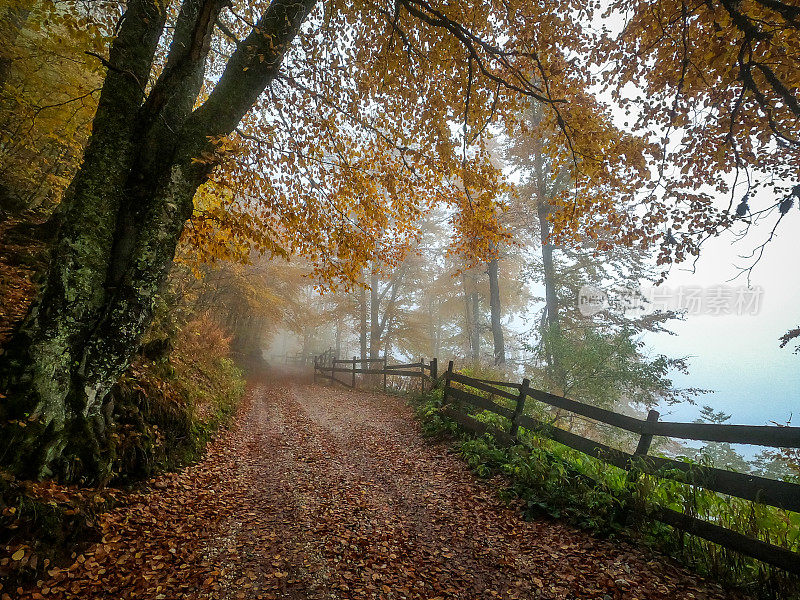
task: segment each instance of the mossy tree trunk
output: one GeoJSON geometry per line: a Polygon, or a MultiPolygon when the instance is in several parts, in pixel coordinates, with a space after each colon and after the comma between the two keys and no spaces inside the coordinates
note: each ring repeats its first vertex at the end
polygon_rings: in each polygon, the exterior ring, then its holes
{"type": "Polygon", "coordinates": [[[284,55],[315,2],[311,0],[273,0],[252,32],[232,55],[219,82],[203,104],[193,110],[203,83],[211,36],[225,0],[183,0],[164,69],[146,96],[144,84],[150,75],[159,38],[164,31],[166,4],[155,0],[130,0],[106,62],[107,72],[83,164],[68,189],[58,213],[59,232],[53,246],[49,272],[40,295],[0,360],[0,387],[6,397],[0,406],[0,463],[21,477],[54,476],[64,481],[101,482],[108,478],[113,452],[107,433],[110,389],[129,364],[152,318],[153,299],[167,276],[185,222],[192,214],[194,193],[207,178],[214,165],[193,160],[214,150],[209,138],[230,134],[277,72],[284,55]]]}

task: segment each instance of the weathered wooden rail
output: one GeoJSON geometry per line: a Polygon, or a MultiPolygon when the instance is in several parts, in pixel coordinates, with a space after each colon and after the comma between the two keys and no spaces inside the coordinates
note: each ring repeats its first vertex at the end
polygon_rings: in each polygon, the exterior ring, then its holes
{"type": "Polygon", "coordinates": [[[317,354],[298,352],[292,355],[284,354],[282,361],[286,366],[302,367],[306,367],[312,364],[317,354]]]}
{"type": "Polygon", "coordinates": [[[340,359],[331,351],[327,351],[331,354],[324,353],[314,358],[314,378],[316,382],[319,377],[330,380],[351,388],[357,388],[357,375],[383,375],[383,390],[387,391],[388,376],[402,376],[420,379],[420,387],[424,391],[425,381],[435,382],[438,377],[438,362],[436,358],[431,359],[427,364],[422,357],[418,362],[399,364],[388,364],[387,357],[377,358],[360,358],[355,356],[350,359],[340,359]],[[340,379],[337,374],[349,374],[349,381],[340,379]],[[378,364],[378,369],[370,366],[378,364]]]}
{"type": "MultiPolygon", "coordinates": [[[[520,442],[520,427],[535,432],[621,469],[643,473],[709,489],[716,492],[800,513],[800,485],[666,458],[648,455],[654,435],[702,441],[726,442],[788,448],[800,448],[800,427],[757,426],[666,422],[659,421],[659,412],[650,410],[646,420],[628,416],[530,388],[527,378],[521,384],[477,379],[454,372],[451,360],[445,375],[443,414],[474,433],[492,435],[497,444],[509,446],[520,442]],[[632,454],[583,437],[550,424],[539,421],[525,414],[526,402],[530,399],[640,435],[636,451],[632,454]],[[482,422],[467,414],[466,406],[488,411],[509,419],[508,432],[482,422]],[[497,397],[513,402],[513,408],[496,403],[497,397]],[[490,394],[489,399],[465,388],[470,388],[490,394]]],[[[771,565],[800,575],[800,554],[746,536],[722,526],[661,507],[650,512],[649,517],[771,565]]]]}

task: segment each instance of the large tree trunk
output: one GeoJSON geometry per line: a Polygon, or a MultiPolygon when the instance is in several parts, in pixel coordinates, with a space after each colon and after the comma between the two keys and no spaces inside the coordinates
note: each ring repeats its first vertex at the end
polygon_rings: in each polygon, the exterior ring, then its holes
{"type": "Polygon", "coordinates": [[[202,86],[210,38],[224,0],[186,0],[179,13],[166,65],[146,99],[142,98],[165,22],[166,5],[156,0],[131,0],[111,49],[106,76],[82,166],[69,187],[59,212],[59,229],[45,286],[0,362],[0,385],[7,395],[0,418],[5,424],[0,439],[0,457],[9,470],[23,477],[56,476],[65,481],[105,481],[113,452],[106,432],[111,409],[106,400],[111,387],[129,364],[151,320],[153,301],[168,272],[186,219],[192,215],[194,194],[208,176],[213,165],[193,160],[214,149],[208,137],[230,134],[265,86],[275,77],[285,51],[313,5],[314,1],[274,0],[254,30],[232,56],[221,79],[204,104],[192,112],[202,86]]]}
{"type": "Polygon", "coordinates": [[[489,262],[487,271],[489,280],[490,294],[491,327],[493,338],[494,360],[495,365],[504,364],[506,359],[505,355],[504,338],[501,320],[501,302],[499,284],[499,268],[498,259],[494,258],[489,262]]]}
{"type": "MultiPolygon", "coordinates": [[[[110,53],[109,63],[115,66],[106,76],[82,166],[69,186],[60,208],[60,232],[54,246],[47,280],[39,298],[9,345],[2,366],[2,383],[8,397],[3,406],[3,417],[12,421],[24,419],[27,423],[6,426],[3,454],[11,471],[30,476],[47,475],[63,456],[69,456],[68,463],[82,462],[85,470],[96,466],[89,463],[101,460],[99,449],[105,432],[104,416],[83,391],[85,349],[92,325],[101,317],[107,294],[105,283],[114,235],[119,201],[135,155],[135,125],[142,98],[139,81],[147,81],[157,42],[165,21],[165,14],[153,1],[131,1],[110,53]]],[[[59,465],[63,475],[68,479],[72,464],[59,465]]]]}

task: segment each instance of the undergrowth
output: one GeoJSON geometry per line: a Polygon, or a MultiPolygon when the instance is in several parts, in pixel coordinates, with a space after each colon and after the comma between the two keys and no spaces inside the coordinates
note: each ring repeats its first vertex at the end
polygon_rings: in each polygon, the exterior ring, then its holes
{"type": "MultiPolygon", "coordinates": [[[[172,470],[197,460],[213,434],[227,424],[244,392],[245,383],[243,372],[230,358],[230,340],[213,320],[200,314],[168,330],[154,328],[151,338],[112,390],[109,406],[113,415],[113,427],[106,449],[111,459],[111,473],[106,485],[128,487],[166,470],[172,470]]],[[[115,504],[122,493],[113,487],[101,489],[59,485],[53,482],[20,481],[0,469],[0,581],[0,594],[40,577],[50,568],[69,565],[81,551],[99,539],[100,515],[115,504]]]]}
{"type": "Polygon", "coordinates": [[[229,340],[215,323],[207,317],[202,316],[185,324],[175,336],[174,347],[166,354],[152,358],[141,355],[117,384],[112,393],[115,406],[116,436],[113,484],[122,484],[146,478],[161,471],[174,469],[197,459],[210,438],[219,428],[227,423],[244,391],[245,382],[242,371],[229,357],[230,349],[229,340]]]}
{"type": "MultiPolygon", "coordinates": [[[[800,578],[697,537],[644,517],[655,506],[665,507],[713,522],[746,535],[800,553],[800,514],[719,494],[702,488],[648,475],[631,476],[623,470],[557,443],[535,432],[521,429],[519,444],[508,449],[496,445],[490,435],[476,437],[466,433],[454,422],[441,414],[442,390],[435,390],[414,399],[415,413],[424,433],[429,436],[451,438],[457,453],[479,477],[488,478],[501,475],[510,483],[500,492],[506,499],[522,501],[526,518],[548,517],[560,519],[603,536],[622,535],[632,537],[689,565],[702,575],[709,576],[727,585],[737,587],[759,598],[777,600],[800,600],[800,578]]],[[[510,420],[487,411],[474,411],[470,416],[508,432],[510,420]]]]}

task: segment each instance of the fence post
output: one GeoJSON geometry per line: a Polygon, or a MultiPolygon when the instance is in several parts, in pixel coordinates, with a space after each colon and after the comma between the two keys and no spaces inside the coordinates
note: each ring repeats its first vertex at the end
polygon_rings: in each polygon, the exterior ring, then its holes
{"type": "Polygon", "coordinates": [[[519,427],[518,420],[523,413],[530,383],[529,379],[525,378],[522,383],[518,397],[516,402],[516,406],[512,418],[512,423],[510,433],[516,440],[519,427]]]}
{"type": "MultiPolygon", "coordinates": [[[[654,437],[652,433],[648,433],[645,425],[645,432],[641,434],[637,447],[634,453],[634,457],[643,456],[647,455],[654,437]]],[[[635,484],[639,479],[641,472],[636,461],[631,461],[630,469],[626,474],[626,486],[632,495],[635,488],[635,484]]],[[[634,517],[635,513],[630,502],[627,502],[623,509],[623,523],[629,524],[634,517]]],[[[658,421],[660,415],[658,411],[650,409],[645,422],[650,423],[658,421]]]]}
{"type": "Polygon", "coordinates": [[[420,357],[419,361],[420,365],[420,369],[421,375],[420,379],[421,385],[421,393],[425,394],[424,393],[425,389],[424,383],[425,379],[425,373],[424,358],[420,357]]]}
{"type": "Polygon", "coordinates": [[[386,354],[384,354],[383,363],[383,391],[385,395],[387,392],[387,358],[386,354]]]}
{"type": "Polygon", "coordinates": [[[447,403],[449,388],[450,390],[450,378],[453,372],[454,365],[452,359],[448,364],[448,368],[445,374],[445,384],[443,396],[443,403],[445,404],[447,403]]]}
{"type": "MultiPolygon", "coordinates": [[[[647,455],[649,451],[653,438],[653,434],[645,432],[641,436],[634,455],[647,455]]],[[[654,410],[649,410],[646,421],[650,423],[658,421],[660,415],[658,411],[654,410]]]]}
{"type": "MultiPolygon", "coordinates": [[[[641,435],[634,454],[635,457],[647,455],[649,451],[654,435],[645,431],[641,435]]],[[[630,484],[634,483],[638,480],[641,473],[635,460],[630,469],[626,475],[626,482],[630,484]]],[[[660,415],[658,411],[654,410],[650,410],[647,415],[646,422],[650,423],[658,421],[660,415]]]]}
{"type": "Polygon", "coordinates": [[[356,361],[357,357],[353,355],[352,364],[353,364],[352,371],[352,388],[355,389],[356,387],[356,361]]]}
{"type": "Polygon", "coordinates": [[[438,373],[438,359],[434,357],[431,359],[430,366],[431,379],[435,387],[437,385],[438,373]]]}

